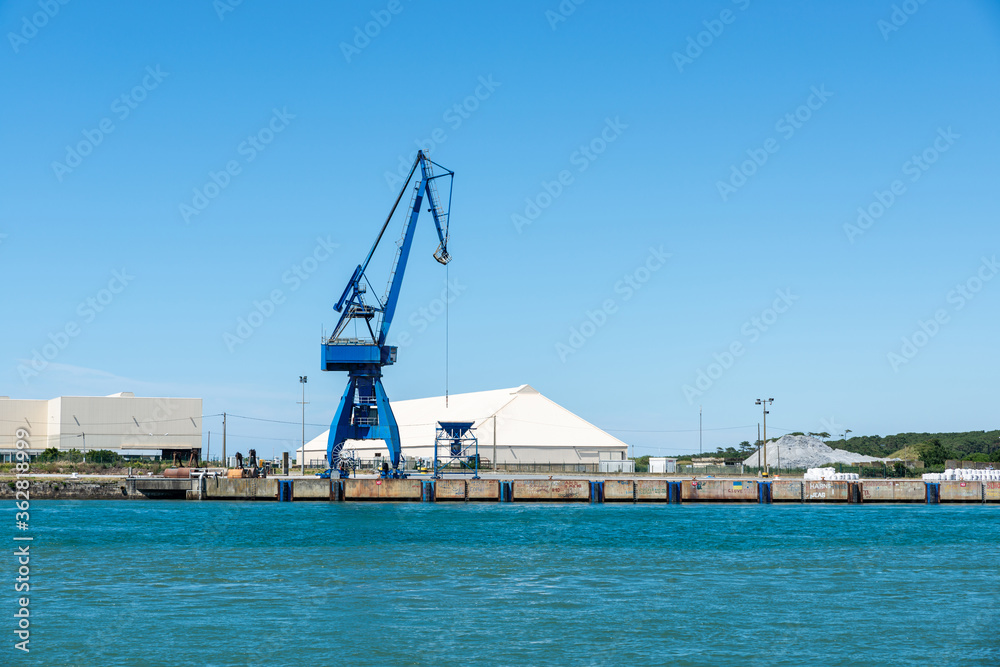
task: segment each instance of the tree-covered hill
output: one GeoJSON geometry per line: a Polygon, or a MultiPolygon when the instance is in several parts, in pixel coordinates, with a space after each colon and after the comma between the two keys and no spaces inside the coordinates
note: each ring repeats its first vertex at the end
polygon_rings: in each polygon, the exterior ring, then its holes
{"type": "MultiPolygon", "coordinates": [[[[809,433],[808,435],[819,437],[831,447],[870,456],[887,457],[905,448],[921,454],[922,458],[933,459],[935,465],[948,459],[958,459],[1000,462],[1000,430],[954,433],[903,433],[886,436],[858,436],[845,439],[830,440],[827,433],[809,433]]],[[[760,444],[743,441],[737,445],[724,448],[720,447],[714,452],[706,452],[702,455],[681,455],[683,459],[706,457],[721,457],[730,460],[741,460],[751,455],[760,444]]],[[[794,432],[789,435],[807,435],[800,432],[794,432]]],[[[771,442],[778,438],[767,438],[771,442]]]]}
{"type": "Polygon", "coordinates": [[[838,440],[826,440],[827,444],[832,447],[871,456],[886,457],[900,449],[937,440],[944,449],[959,459],[966,459],[975,454],[986,454],[989,460],[994,460],[993,455],[1000,455],[1000,430],[954,433],[904,433],[887,436],[861,436],[848,438],[846,442],[842,439],[838,440]]]}

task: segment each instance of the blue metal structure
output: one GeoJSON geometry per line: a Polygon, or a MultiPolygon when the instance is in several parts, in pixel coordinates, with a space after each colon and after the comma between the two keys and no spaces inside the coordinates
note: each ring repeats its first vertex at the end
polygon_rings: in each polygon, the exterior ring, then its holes
{"type": "Polygon", "coordinates": [[[459,462],[459,473],[473,471],[473,479],[479,479],[478,469],[479,465],[478,440],[473,432],[473,422],[438,422],[436,429],[433,466],[435,478],[440,478],[445,470],[452,462],[459,462]]]}
{"type": "Polygon", "coordinates": [[[334,308],[341,316],[331,336],[322,343],[321,369],[325,371],[348,371],[348,384],[332,422],[328,442],[328,460],[332,469],[346,476],[340,464],[340,453],[347,439],[385,440],[390,454],[391,470],[384,464],[382,476],[403,477],[399,469],[401,447],[398,427],[382,384],[382,368],[396,362],[397,347],[385,344],[396,308],[418,217],[425,198],[436,227],[439,243],[433,257],[444,266],[452,259],[447,250],[453,172],[430,160],[423,152],[419,151],[409,174],[365,261],[357,267],[334,308]],[[419,174],[413,186],[413,194],[384,296],[380,300],[374,293],[366,300],[371,284],[366,274],[368,266],[398,206],[419,168],[419,174]],[[435,179],[449,177],[448,210],[442,208],[435,179]],[[353,323],[362,335],[347,337],[347,326],[353,323]],[[435,176],[433,166],[441,168],[444,172],[435,176]]]}

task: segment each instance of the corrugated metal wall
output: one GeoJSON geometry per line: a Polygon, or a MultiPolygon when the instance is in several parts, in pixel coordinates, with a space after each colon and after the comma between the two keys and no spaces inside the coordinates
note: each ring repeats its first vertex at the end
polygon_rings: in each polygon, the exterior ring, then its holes
{"type": "Polygon", "coordinates": [[[24,424],[26,417],[34,426],[31,432],[32,451],[52,447],[83,450],[85,433],[87,451],[102,449],[145,451],[167,449],[202,448],[202,399],[114,396],[110,397],[62,397],[46,401],[0,400],[0,450],[13,447],[13,436],[18,424],[24,424]]]}
{"type": "Polygon", "coordinates": [[[0,450],[13,450],[16,437],[17,430],[22,428],[28,431],[31,447],[29,451],[42,450],[46,447],[48,432],[47,424],[48,408],[47,401],[33,400],[0,399],[0,450]]]}

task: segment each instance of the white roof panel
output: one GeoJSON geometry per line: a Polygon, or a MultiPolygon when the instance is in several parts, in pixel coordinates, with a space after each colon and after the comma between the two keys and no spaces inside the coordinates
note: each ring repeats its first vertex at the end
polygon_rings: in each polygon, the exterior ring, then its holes
{"type": "MultiPolygon", "coordinates": [[[[427,456],[432,454],[436,424],[442,421],[473,421],[481,451],[493,446],[494,422],[498,446],[507,449],[541,452],[556,449],[594,452],[601,451],[627,451],[626,444],[547,398],[527,384],[519,387],[453,395],[448,398],[446,408],[444,396],[391,402],[393,413],[399,426],[403,453],[407,456],[427,456]]],[[[344,450],[355,450],[366,459],[377,451],[388,452],[382,441],[348,440],[344,450]]],[[[329,429],[306,444],[307,460],[320,459],[326,454],[329,429]]]]}

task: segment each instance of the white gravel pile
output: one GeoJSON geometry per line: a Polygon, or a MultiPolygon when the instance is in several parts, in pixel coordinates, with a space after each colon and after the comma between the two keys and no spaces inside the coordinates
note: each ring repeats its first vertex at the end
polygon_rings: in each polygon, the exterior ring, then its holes
{"type": "MultiPolygon", "coordinates": [[[[792,468],[820,468],[832,463],[853,464],[860,462],[887,461],[882,458],[867,456],[830,447],[822,441],[814,437],[786,435],[776,441],[767,443],[766,451],[766,465],[773,467],[792,468]]],[[[763,452],[758,450],[744,461],[745,466],[762,467],[765,463],[763,452]]]]}

